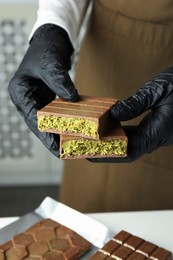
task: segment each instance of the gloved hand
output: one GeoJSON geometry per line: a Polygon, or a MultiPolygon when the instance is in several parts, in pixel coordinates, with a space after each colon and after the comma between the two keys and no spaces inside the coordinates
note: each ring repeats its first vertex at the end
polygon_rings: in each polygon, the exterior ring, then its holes
{"type": "Polygon", "coordinates": [[[28,49],[17,71],[9,84],[9,92],[13,102],[31,130],[43,143],[54,155],[59,156],[59,135],[56,135],[48,133],[43,133],[38,130],[37,123],[37,111],[46,105],[54,99],[55,99],[56,95],[65,100],[72,101],[77,101],[78,97],[78,93],[73,84],[68,73],[71,65],[70,57],[73,51],[73,48],[66,32],[61,28],[52,24],[45,24],[37,29],[32,38],[28,49]]]}
{"type": "Polygon", "coordinates": [[[138,126],[128,126],[124,128],[126,134],[128,138],[128,157],[124,158],[120,158],[114,159],[110,158],[94,159],[90,159],[90,161],[95,162],[107,162],[111,163],[122,162],[131,162],[137,159],[147,153],[150,153],[160,147],[167,145],[173,144],[173,67],[171,67],[161,73],[152,80],[143,85],[136,93],[127,99],[119,102],[112,107],[111,111],[111,115],[113,119],[121,121],[129,120],[136,117],[140,115],[145,111],[151,110],[143,119],[138,126]]]}

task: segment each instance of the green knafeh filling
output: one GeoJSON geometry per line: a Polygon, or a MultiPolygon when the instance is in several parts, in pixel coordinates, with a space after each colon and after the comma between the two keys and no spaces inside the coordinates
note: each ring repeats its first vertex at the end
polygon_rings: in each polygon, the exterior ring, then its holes
{"type": "Polygon", "coordinates": [[[50,115],[52,116],[39,116],[38,119],[38,129],[41,131],[45,131],[49,129],[53,129],[57,131],[63,132],[74,133],[80,133],[93,138],[98,137],[97,129],[97,125],[94,121],[86,119],[76,118],[59,117],[50,115]]]}
{"type": "Polygon", "coordinates": [[[82,140],[70,140],[63,143],[62,148],[62,157],[87,155],[99,155],[103,156],[108,155],[112,155],[125,156],[126,154],[127,145],[126,141],[120,140],[121,139],[102,141],[80,139],[82,140]]]}

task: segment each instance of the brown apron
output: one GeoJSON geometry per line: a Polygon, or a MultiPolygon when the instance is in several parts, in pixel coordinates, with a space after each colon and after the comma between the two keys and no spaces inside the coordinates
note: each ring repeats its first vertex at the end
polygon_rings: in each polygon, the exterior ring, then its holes
{"type": "MultiPolygon", "coordinates": [[[[157,74],[163,69],[173,64],[173,5],[172,0],[147,0],[143,1],[135,0],[95,0],[91,17],[89,28],[81,49],[79,60],[76,69],[76,79],[75,84],[78,89],[80,94],[114,97],[121,99],[127,98],[145,82],[157,74]]],[[[173,150],[173,146],[161,148],[153,152],[130,164],[95,164],[91,163],[86,160],[76,160],[66,161],[64,171],[60,195],[60,200],[64,203],[82,212],[96,212],[117,211],[167,209],[173,209],[173,161],[172,156],[173,150]]]]}

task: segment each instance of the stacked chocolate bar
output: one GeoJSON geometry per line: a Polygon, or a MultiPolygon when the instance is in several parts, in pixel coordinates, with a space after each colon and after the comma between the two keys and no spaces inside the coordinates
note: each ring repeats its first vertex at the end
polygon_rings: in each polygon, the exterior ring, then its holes
{"type": "Polygon", "coordinates": [[[59,98],[56,99],[45,107],[38,111],[37,115],[38,117],[38,128],[40,131],[60,134],[60,158],[63,159],[90,158],[97,157],[125,157],[127,154],[127,138],[119,122],[115,122],[110,116],[110,109],[117,101],[117,99],[111,98],[103,98],[87,96],[81,96],[78,102],[73,103],[65,101],[59,98]]]}
{"type": "Polygon", "coordinates": [[[148,259],[153,260],[172,260],[172,253],[169,251],[156,245],[137,236],[135,236],[123,230],[116,235],[107,243],[92,256],[91,255],[90,260],[114,260],[112,259],[121,260],[125,260],[123,259],[132,260],[144,260],[148,259]]]}

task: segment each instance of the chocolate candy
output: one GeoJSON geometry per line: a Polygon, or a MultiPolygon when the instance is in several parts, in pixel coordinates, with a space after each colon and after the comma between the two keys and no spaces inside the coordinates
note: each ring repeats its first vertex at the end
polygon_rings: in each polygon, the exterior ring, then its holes
{"type": "Polygon", "coordinates": [[[125,260],[123,259],[132,260],[143,260],[147,259],[154,260],[171,260],[173,259],[172,254],[171,252],[154,244],[139,237],[133,235],[123,230],[116,235],[100,249],[93,255],[88,259],[93,260],[114,260],[112,259],[121,260],[125,260]]]}
{"type": "Polygon", "coordinates": [[[123,230],[121,231],[115,236],[114,236],[112,240],[119,243],[120,244],[126,243],[124,242],[129,239],[131,236],[131,234],[123,230]]]}
{"type": "Polygon", "coordinates": [[[130,236],[126,241],[124,244],[127,248],[128,247],[133,250],[135,250],[145,241],[141,238],[136,236],[130,236]]]}
{"type": "Polygon", "coordinates": [[[149,241],[145,241],[138,247],[139,248],[135,251],[138,252],[146,256],[147,257],[149,257],[152,253],[154,251],[157,249],[157,246],[152,243],[148,242],[149,241]]]}
{"type": "Polygon", "coordinates": [[[172,254],[171,256],[170,252],[163,248],[159,247],[152,253],[152,256],[151,254],[150,259],[155,260],[164,260],[169,259],[167,260],[172,260],[172,254]]]}
{"type": "Polygon", "coordinates": [[[75,135],[88,138],[98,139],[106,134],[107,130],[111,128],[114,120],[111,120],[109,113],[110,108],[117,102],[117,99],[111,98],[102,98],[86,96],[80,96],[80,100],[74,103],[65,101],[59,98],[56,99],[43,108],[37,112],[38,122],[38,130],[45,132],[50,132],[60,134],[66,134],[75,135]]]}
{"type": "Polygon", "coordinates": [[[121,245],[121,246],[115,249],[111,255],[112,258],[115,259],[119,259],[117,260],[122,259],[127,259],[130,254],[132,254],[132,250],[130,248],[126,247],[123,245],[121,245]]]}
{"type": "Polygon", "coordinates": [[[70,159],[91,158],[95,157],[99,158],[110,157],[123,157],[127,156],[127,145],[128,141],[123,129],[121,128],[120,124],[117,123],[111,131],[107,135],[103,137],[99,140],[88,139],[80,137],[74,136],[64,135],[60,135],[60,158],[63,159],[70,159]]]}
{"type": "Polygon", "coordinates": [[[39,222],[32,226],[24,232],[19,234],[15,236],[9,241],[0,246],[0,260],[13,260],[26,259],[52,260],[57,259],[59,260],[78,259],[88,251],[92,246],[90,242],[83,238],[75,232],[68,228],[62,225],[57,222],[50,219],[46,219],[39,222]]]}

